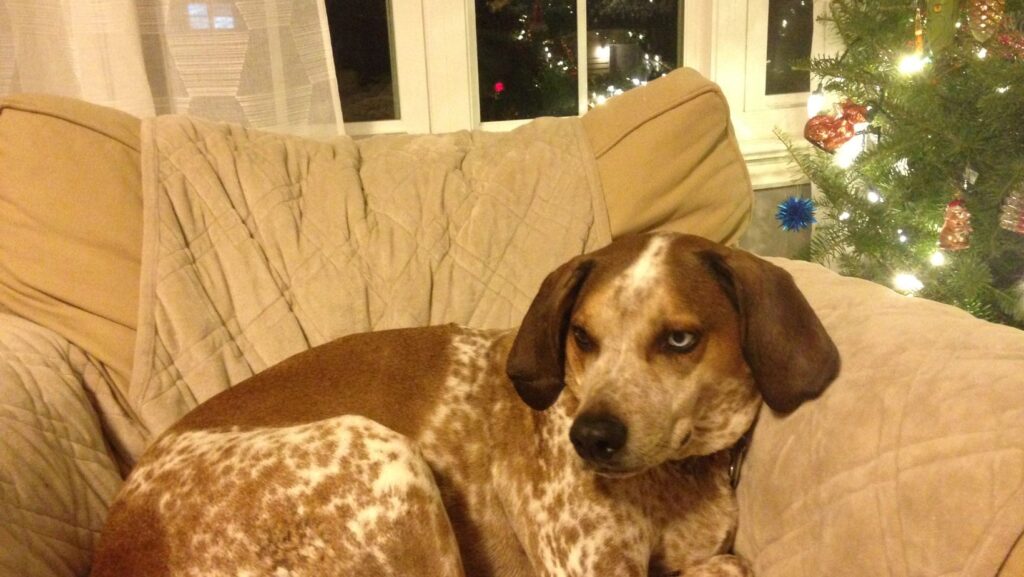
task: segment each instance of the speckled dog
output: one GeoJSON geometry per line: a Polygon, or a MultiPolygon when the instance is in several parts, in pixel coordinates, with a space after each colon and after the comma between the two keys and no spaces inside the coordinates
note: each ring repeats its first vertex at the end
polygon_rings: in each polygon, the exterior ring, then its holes
{"type": "Polygon", "coordinates": [[[684,575],[688,577],[752,575],[747,562],[729,553],[736,524],[736,507],[729,479],[729,450],[752,425],[763,398],[772,409],[785,412],[818,395],[837,374],[840,358],[831,340],[787,273],[753,256],[692,236],[662,234],[624,238],[597,252],[575,258],[547,276],[518,331],[478,331],[448,326],[353,335],[302,353],[217,396],[196,409],[154,444],[137,466],[113,508],[95,559],[94,575],[314,575],[523,577],[684,575]]]}

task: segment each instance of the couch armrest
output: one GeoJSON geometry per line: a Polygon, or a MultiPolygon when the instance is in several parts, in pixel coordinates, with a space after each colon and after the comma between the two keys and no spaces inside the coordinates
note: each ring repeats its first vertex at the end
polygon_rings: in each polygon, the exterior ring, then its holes
{"type": "Polygon", "coordinates": [[[0,314],[0,575],[40,577],[83,575],[88,573],[92,552],[110,505],[122,483],[122,477],[104,438],[100,423],[83,382],[83,369],[91,363],[78,349],[51,331],[12,315],[0,314]]]}

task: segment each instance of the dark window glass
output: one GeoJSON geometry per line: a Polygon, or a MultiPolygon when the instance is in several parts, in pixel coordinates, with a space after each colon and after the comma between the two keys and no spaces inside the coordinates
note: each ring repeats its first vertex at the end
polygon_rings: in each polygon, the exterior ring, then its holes
{"type": "Polygon", "coordinates": [[[481,121],[527,119],[542,116],[565,116],[578,114],[577,61],[577,30],[575,0],[476,0],[476,27],[481,121]]]}
{"type": "Polygon", "coordinates": [[[810,58],[814,19],[812,0],[769,0],[768,34],[766,62],[766,94],[770,95],[805,92],[810,91],[810,81],[809,72],[805,70],[794,70],[793,66],[803,64],[810,58]]]}
{"type": "Polygon", "coordinates": [[[345,122],[353,122],[398,119],[400,115],[397,87],[395,79],[388,0],[325,0],[336,72],[345,122]]]}
{"type": "Polygon", "coordinates": [[[682,9],[680,0],[587,0],[588,50],[587,58],[588,72],[588,99],[591,106],[599,104],[611,96],[644,84],[674,69],[678,64],[682,25],[682,9]]]}

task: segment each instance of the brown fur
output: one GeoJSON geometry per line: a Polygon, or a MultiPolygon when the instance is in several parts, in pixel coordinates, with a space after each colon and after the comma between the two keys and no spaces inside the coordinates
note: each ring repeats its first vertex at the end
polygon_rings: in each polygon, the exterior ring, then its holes
{"type": "Polygon", "coordinates": [[[236,574],[242,566],[270,575],[455,575],[515,577],[614,575],[751,576],[749,564],[728,553],[736,522],[736,507],[728,476],[728,449],[751,426],[763,393],[782,411],[820,393],[839,367],[834,347],[788,276],[762,261],[692,236],[631,237],[568,263],[549,275],[518,332],[474,331],[451,326],[391,331],[348,337],[297,356],[210,400],[187,416],[146,453],[116,503],[98,550],[94,575],[236,574]],[[576,416],[595,411],[616,416],[629,427],[627,442],[614,459],[599,464],[580,459],[567,437],[576,416]],[[665,332],[685,329],[701,336],[697,345],[687,353],[666,352],[665,332]],[[586,327],[595,344],[584,348],[569,336],[570,327],[586,327]],[[819,363],[800,363],[797,354],[819,363]],[[232,523],[245,531],[224,531],[232,523]]]}

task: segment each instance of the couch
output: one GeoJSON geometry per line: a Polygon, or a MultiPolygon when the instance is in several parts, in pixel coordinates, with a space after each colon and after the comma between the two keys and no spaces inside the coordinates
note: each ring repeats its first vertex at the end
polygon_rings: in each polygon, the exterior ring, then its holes
{"type": "MultiPolygon", "coordinates": [[[[735,245],[749,221],[753,193],[719,88],[691,70],[679,70],[576,118],[536,120],[508,134],[463,133],[314,141],[181,116],[140,119],[89,103],[41,95],[15,95],[0,104],[0,575],[85,575],[109,505],[139,454],[161,431],[203,400],[296,352],[352,332],[448,322],[494,327],[516,325],[543,276],[557,263],[627,233],[675,229],[735,245]]],[[[742,470],[738,491],[740,524],[735,546],[763,576],[1020,576],[1024,568],[1024,332],[980,321],[957,309],[905,295],[804,262],[770,258],[792,274],[834,339],[844,359],[841,375],[821,398],[786,416],[762,409],[742,470]]]]}

